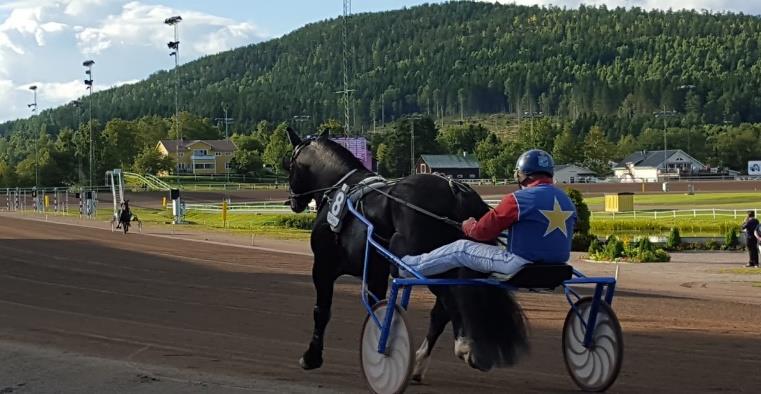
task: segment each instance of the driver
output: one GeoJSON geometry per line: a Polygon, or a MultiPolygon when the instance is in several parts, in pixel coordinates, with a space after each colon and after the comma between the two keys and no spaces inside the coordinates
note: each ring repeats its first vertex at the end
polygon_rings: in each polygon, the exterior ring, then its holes
{"type": "Polygon", "coordinates": [[[120,224],[123,223],[129,223],[131,219],[132,215],[129,206],[129,200],[127,200],[122,203],[122,207],[120,215],[120,224]]]}
{"type": "MultiPolygon", "coordinates": [[[[573,230],[577,217],[574,204],[564,192],[553,185],[554,163],[551,155],[542,150],[534,149],[523,153],[517,160],[515,177],[521,189],[505,196],[497,207],[478,220],[470,218],[462,222],[462,231],[471,240],[461,239],[421,255],[403,257],[402,261],[424,276],[436,275],[463,266],[479,272],[513,275],[524,265],[533,263],[550,264],[563,264],[569,260],[573,230]],[[493,242],[504,230],[509,230],[507,248],[481,242],[493,242]]],[[[402,271],[402,276],[411,277],[411,273],[402,271]]]]}

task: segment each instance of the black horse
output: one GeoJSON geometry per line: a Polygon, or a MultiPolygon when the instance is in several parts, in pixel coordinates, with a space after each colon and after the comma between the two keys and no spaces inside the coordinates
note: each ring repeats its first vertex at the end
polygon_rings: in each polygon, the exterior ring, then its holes
{"type": "MultiPolygon", "coordinates": [[[[303,369],[319,368],[323,362],[322,354],[325,330],[329,321],[335,280],[342,275],[362,276],[366,230],[365,226],[349,214],[345,217],[340,233],[333,232],[327,222],[328,200],[342,184],[354,185],[365,179],[377,175],[367,170],[347,149],[329,139],[326,132],[315,138],[302,139],[289,128],[288,135],[294,150],[292,156],[284,158],[283,167],[288,171],[291,191],[290,206],[297,213],[305,210],[312,199],[318,203],[318,214],[310,237],[314,258],[312,275],[316,293],[313,337],[300,362],[303,369]]],[[[497,366],[511,365],[527,347],[525,321],[521,309],[509,292],[491,286],[481,287],[430,287],[437,300],[431,312],[428,334],[417,353],[414,379],[421,380],[434,344],[448,322],[452,321],[455,339],[455,353],[472,367],[485,371],[497,366]]],[[[377,237],[396,256],[420,254],[463,237],[459,229],[413,210],[379,193],[369,192],[360,201],[362,213],[375,225],[377,237]]],[[[489,208],[474,191],[435,175],[413,175],[379,188],[391,195],[436,214],[458,221],[473,217],[481,217],[489,208]]],[[[385,299],[391,264],[374,251],[369,257],[368,290],[378,299],[385,299]]],[[[441,277],[475,278],[485,275],[466,269],[457,269],[441,277]]]]}

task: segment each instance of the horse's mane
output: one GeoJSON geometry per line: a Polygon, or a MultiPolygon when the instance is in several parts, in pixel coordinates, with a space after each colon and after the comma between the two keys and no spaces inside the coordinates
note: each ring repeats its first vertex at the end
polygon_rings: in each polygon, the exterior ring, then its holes
{"type": "Polygon", "coordinates": [[[319,147],[319,148],[328,152],[333,156],[333,160],[344,164],[348,166],[352,169],[364,168],[364,164],[347,149],[341,145],[327,137],[321,136],[321,137],[314,139],[312,143],[319,147]]]}

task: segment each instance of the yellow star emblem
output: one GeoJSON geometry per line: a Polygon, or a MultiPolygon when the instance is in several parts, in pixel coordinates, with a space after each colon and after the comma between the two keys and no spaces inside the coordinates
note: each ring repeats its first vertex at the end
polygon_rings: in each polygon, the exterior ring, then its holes
{"type": "Polygon", "coordinates": [[[552,210],[540,210],[541,213],[548,219],[549,223],[544,236],[546,236],[552,232],[557,229],[561,231],[568,238],[568,230],[566,224],[567,219],[573,215],[573,211],[563,211],[556,197],[554,203],[554,205],[552,210]]]}

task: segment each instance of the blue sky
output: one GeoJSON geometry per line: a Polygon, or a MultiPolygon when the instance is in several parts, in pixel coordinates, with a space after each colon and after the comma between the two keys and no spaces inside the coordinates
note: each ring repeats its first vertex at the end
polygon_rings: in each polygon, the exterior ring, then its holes
{"type": "MultiPolygon", "coordinates": [[[[180,26],[180,61],[184,63],[202,56],[281,36],[306,24],[339,16],[342,12],[342,0],[147,0],[129,1],[107,0],[0,0],[0,121],[30,116],[27,104],[33,100],[28,87],[33,84],[38,86],[38,107],[42,109],[59,106],[84,94],[82,60],[91,59],[95,61],[93,73],[96,91],[121,84],[137,82],[158,70],[172,68],[173,60],[168,54],[166,43],[172,39],[172,29],[162,23],[165,17],[179,14],[184,18],[180,26]]],[[[638,6],[646,8],[688,8],[761,14],[761,1],[748,0],[511,0],[502,3],[554,5],[576,8],[580,3],[612,6],[638,6]]],[[[353,0],[352,13],[383,11],[439,1],[399,0],[353,0]]]]}

